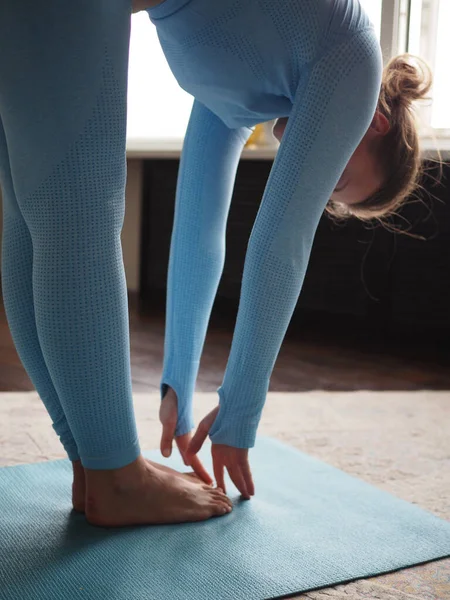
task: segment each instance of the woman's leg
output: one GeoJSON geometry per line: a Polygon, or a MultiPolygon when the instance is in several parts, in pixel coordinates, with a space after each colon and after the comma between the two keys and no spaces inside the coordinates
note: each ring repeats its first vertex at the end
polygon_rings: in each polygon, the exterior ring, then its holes
{"type": "Polygon", "coordinates": [[[30,234],[33,254],[32,289],[36,330],[44,360],[85,468],[87,489],[87,516],[92,523],[111,525],[198,520],[226,512],[227,501],[221,493],[158,470],[145,462],[140,454],[132,401],[130,365],[127,293],[120,236],[124,216],[126,103],[128,50],[131,6],[130,0],[76,0],[62,4],[57,0],[37,3],[33,0],[10,1],[0,5],[0,38],[3,44],[0,59],[0,113],[6,137],[13,189],[22,215],[30,234]]]}
{"type": "Polygon", "coordinates": [[[85,479],[76,444],[71,432],[43,356],[37,332],[34,309],[32,282],[33,247],[30,233],[19,208],[13,186],[5,135],[2,123],[0,118],[0,185],[2,189],[3,221],[2,250],[2,294],[7,320],[16,350],[26,371],[45,405],[52,420],[53,427],[72,462],[74,477],[72,492],[73,508],[79,511],[84,511],[85,499],[85,479]]]}
{"type": "Polygon", "coordinates": [[[129,9],[127,0],[101,1],[76,0],[62,5],[56,0],[44,3],[22,0],[0,10],[0,35],[3,51],[0,60],[0,110],[6,137],[15,196],[31,236],[33,265],[32,288],[37,333],[44,358],[84,466],[93,469],[110,469],[122,467],[136,460],[140,453],[133,411],[130,372],[127,295],[120,236],[124,215],[126,96],[127,59],[129,31],[129,9]]]}
{"type": "Polygon", "coordinates": [[[2,287],[3,301],[10,331],[18,354],[23,365],[46,407],[52,420],[54,429],[60,438],[70,460],[75,461],[79,459],[78,451],[42,353],[36,326],[32,284],[33,250],[31,236],[16,200],[11,174],[4,130],[0,118],[0,181],[2,189],[3,211],[2,260],[2,287]]]}

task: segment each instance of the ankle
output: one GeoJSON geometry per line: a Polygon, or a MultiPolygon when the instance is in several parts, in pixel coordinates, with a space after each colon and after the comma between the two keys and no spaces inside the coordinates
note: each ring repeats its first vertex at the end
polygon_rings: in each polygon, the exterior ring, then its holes
{"type": "Polygon", "coordinates": [[[83,464],[82,466],[81,460],[76,460],[78,461],[72,461],[72,464],[74,477],[84,477],[85,474],[83,464]]]}
{"type": "Polygon", "coordinates": [[[146,462],[141,454],[135,461],[121,468],[108,470],[101,470],[85,469],[86,481],[88,488],[93,491],[98,488],[110,487],[117,488],[126,487],[128,483],[135,481],[139,478],[145,468],[146,462]]]}

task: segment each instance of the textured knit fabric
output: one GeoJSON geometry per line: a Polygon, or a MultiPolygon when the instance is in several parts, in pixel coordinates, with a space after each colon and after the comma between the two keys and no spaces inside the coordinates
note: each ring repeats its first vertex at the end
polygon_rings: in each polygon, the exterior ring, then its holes
{"type": "Polygon", "coordinates": [[[317,225],[325,207],[347,163],[371,123],[378,101],[382,70],[381,51],[372,25],[356,0],[167,0],[149,11],[170,67],[181,86],[196,97],[181,158],[169,268],[165,357],[161,391],[163,396],[167,385],[173,387],[179,399],[178,436],[192,429],[192,396],[210,314],[224,264],[226,223],[238,161],[244,144],[255,124],[277,117],[290,117],[269,178],[247,249],[238,316],[229,360],[219,393],[220,411],[209,434],[213,442],[239,447],[252,447],[275,363],[302,286],[317,225]]]}
{"type": "Polygon", "coordinates": [[[133,411],[129,346],[127,291],[120,236],[125,211],[125,176],[126,90],[131,6],[129,0],[74,0],[70,2],[19,0],[0,2],[0,174],[3,192],[4,222],[2,256],[2,289],[7,319],[18,354],[53,421],[53,425],[72,460],[80,457],[84,466],[93,469],[121,467],[135,460],[140,453],[133,411]]]}

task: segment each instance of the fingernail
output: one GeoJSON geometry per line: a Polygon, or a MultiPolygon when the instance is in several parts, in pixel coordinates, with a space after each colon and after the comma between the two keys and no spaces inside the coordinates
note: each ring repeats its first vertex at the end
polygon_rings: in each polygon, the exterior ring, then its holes
{"type": "Polygon", "coordinates": [[[170,452],[167,448],[163,450],[163,455],[164,457],[168,457],[170,456],[170,452]]]}

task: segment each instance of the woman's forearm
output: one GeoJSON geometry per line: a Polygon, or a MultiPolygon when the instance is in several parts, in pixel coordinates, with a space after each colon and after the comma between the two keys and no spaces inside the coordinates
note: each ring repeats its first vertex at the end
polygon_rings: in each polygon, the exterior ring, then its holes
{"type": "Polygon", "coordinates": [[[178,178],[174,225],[172,234],[168,278],[164,363],[161,385],[162,397],[167,385],[175,391],[178,401],[177,437],[193,429],[192,402],[201,354],[213,304],[224,265],[226,225],[239,158],[246,140],[252,132],[248,129],[230,129],[215,115],[199,102],[195,101],[184,143],[178,178]]]}

